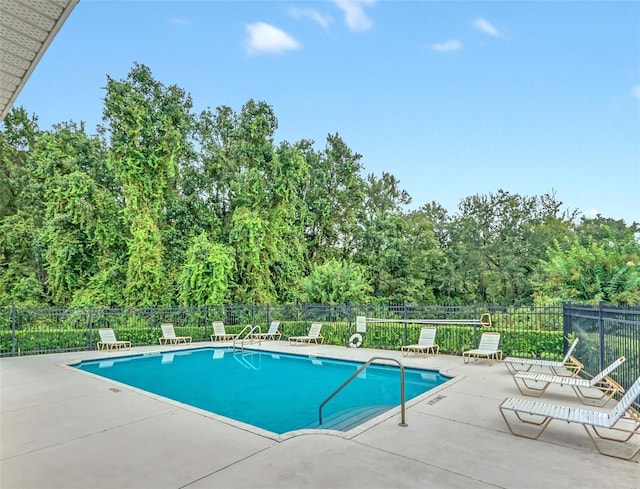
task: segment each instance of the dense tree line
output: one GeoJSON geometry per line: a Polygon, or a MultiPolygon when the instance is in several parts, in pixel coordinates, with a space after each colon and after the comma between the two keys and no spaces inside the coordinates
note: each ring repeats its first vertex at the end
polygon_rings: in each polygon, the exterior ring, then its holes
{"type": "Polygon", "coordinates": [[[13,109],[3,122],[0,137],[0,305],[196,305],[230,303],[352,302],[385,301],[412,303],[470,303],[517,304],[565,300],[640,304],[640,225],[598,216],[592,220],[564,210],[554,194],[524,197],[501,189],[490,195],[473,195],[462,200],[453,215],[434,202],[408,212],[411,199],[391,173],[362,175],[361,155],[351,150],[338,134],[328,134],[323,150],[316,150],[313,140],[274,143],[278,122],[270,105],[250,100],[238,112],[224,106],[194,114],[190,96],[177,86],[166,86],[154,79],[147,66],[135,64],[125,80],[107,79],[102,124],[95,135],[87,134],[83,124],[61,123],[44,132],[22,108],[13,109]]]}

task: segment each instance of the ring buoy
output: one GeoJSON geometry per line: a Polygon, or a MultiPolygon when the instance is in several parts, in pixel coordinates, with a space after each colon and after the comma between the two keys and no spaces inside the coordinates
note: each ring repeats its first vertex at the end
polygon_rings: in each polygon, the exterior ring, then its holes
{"type": "Polygon", "coordinates": [[[480,322],[482,323],[484,327],[491,327],[492,325],[492,321],[490,313],[483,313],[480,317],[480,322]]]}
{"type": "Polygon", "coordinates": [[[361,334],[359,333],[354,333],[349,339],[349,347],[356,348],[360,347],[362,345],[363,339],[361,334]]]}

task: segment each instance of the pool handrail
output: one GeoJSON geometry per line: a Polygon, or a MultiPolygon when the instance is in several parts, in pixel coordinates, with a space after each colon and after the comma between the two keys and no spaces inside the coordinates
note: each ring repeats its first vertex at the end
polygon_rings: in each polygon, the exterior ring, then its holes
{"type": "MultiPolygon", "coordinates": [[[[251,326],[253,325],[247,324],[241,331],[233,340],[233,349],[235,352],[236,346],[236,340],[241,338],[240,350],[243,350],[244,346],[244,340],[250,337],[257,330],[258,333],[260,333],[261,329],[259,325],[251,326]],[[249,328],[249,332],[242,337],[243,333],[249,328]]],[[[261,345],[261,339],[259,336],[258,339],[259,345],[261,345]]]]}
{"type": "Polygon", "coordinates": [[[383,360],[395,362],[400,366],[400,387],[401,409],[401,422],[398,424],[403,427],[408,426],[406,422],[405,395],[405,379],[404,366],[398,359],[387,357],[382,357],[377,356],[372,357],[353,374],[330,395],[319,405],[319,424],[322,425],[322,410],[325,405],[364,370],[376,360],[383,360]]]}

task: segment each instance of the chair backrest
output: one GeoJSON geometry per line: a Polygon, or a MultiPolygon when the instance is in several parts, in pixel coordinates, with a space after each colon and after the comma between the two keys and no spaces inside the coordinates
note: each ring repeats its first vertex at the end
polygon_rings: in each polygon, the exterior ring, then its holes
{"type": "Polygon", "coordinates": [[[638,377],[632,386],[627,390],[625,394],[620,400],[610,414],[610,423],[614,423],[624,415],[624,414],[631,406],[640,395],[640,377],[638,377]]]}
{"type": "Polygon", "coordinates": [[[436,328],[422,328],[418,342],[420,346],[428,347],[432,347],[434,345],[436,333],[436,328]]]}
{"type": "Polygon", "coordinates": [[[280,321],[272,321],[268,330],[268,333],[266,334],[272,335],[277,333],[280,323],[280,321]]]}
{"type": "Polygon", "coordinates": [[[99,333],[101,342],[105,344],[114,343],[118,342],[117,341],[114,331],[110,328],[101,328],[103,329],[99,329],[99,333]]]}
{"type": "Polygon", "coordinates": [[[308,336],[313,338],[317,338],[320,334],[322,323],[312,323],[309,331],[308,336]]]}
{"type": "Polygon", "coordinates": [[[163,332],[163,338],[170,339],[175,339],[176,337],[173,324],[171,323],[165,323],[161,324],[162,334],[163,332]]]}
{"type": "Polygon", "coordinates": [[[620,366],[625,361],[625,357],[622,356],[612,363],[598,374],[591,379],[590,382],[591,386],[595,385],[620,366]]]}
{"type": "Polygon", "coordinates": [[[491,351],[497,351],[498,349],[500,338],[500,333],[482,333],[478,349],[482,350],[491,351]]]}
{"type": "Polygon", "coordinates": [[[215,321],[214,320],[213,325],[214,334],[219,335],[225,335],[226,333],[224,323],[221,321],[215,321]]]}
{"type": "Polygon", "coordinates": [[[580,338],[576,337],[573,342],[568,349],[562,362],[564,364],[563,365],[567,363],[569,359],[569,358],[576,346],[580,338]]]}

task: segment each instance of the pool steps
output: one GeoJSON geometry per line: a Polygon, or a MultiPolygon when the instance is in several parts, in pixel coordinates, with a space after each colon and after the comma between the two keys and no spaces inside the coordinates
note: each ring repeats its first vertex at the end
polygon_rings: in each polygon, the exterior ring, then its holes
{"type": "Polygon", "coordinates": [[[363,423],[368,420],[373,418],[394,407],[393,405],[377,405],[354,408],[348,408],[331,414],[324,419],[322,424],[315,422],[303,427],[303,429],[329,429],[339,431],[347,431],[363,423]]]}

